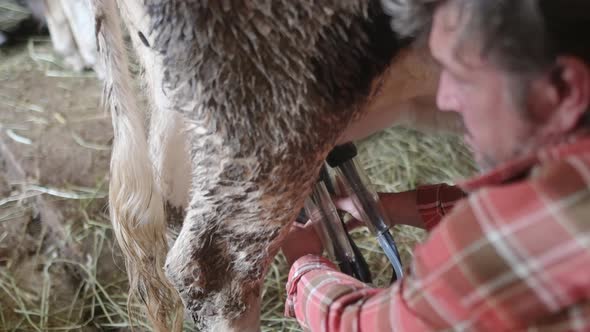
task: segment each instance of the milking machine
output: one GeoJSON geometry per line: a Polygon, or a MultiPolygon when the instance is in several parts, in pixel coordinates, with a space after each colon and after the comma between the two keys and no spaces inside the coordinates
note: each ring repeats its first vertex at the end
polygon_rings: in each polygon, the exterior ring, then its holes
{"type": "Polygon", "coordinates": [[[372,282],[371,275],[367,264],[360,251],[346,230],[340,214],[338,212],[331,198],[330,194],[324,181],[320,181],[314,186],[312,195],[305,200],[305,212],[314,225],[327,252],[329,257],[336,262],[342,272],[352,276],[366,283],[372,282]]]}
{"type": "Polygon", "coordinates": [[[336,262],[342,272],[367,283],[371,282],[371,275],[367,264],[362,254],[347,231],[343,219],[343,214],[337,210],[331,197],[345,195],[351,198],[356,209],[359,213],[362,221],[376,238],[380,246],[390,262],[393,269],[392,282],[403,277],[403,269],[399,253],[394,240],[389,230],[391,223],[388,218],[377,194],[357,159],[357,149],[353,143],[347,143],[336,147],[330,152],[322,169],[319,178],[310,196],[305,203],[304,213],[300,214],[298,221],[303,222],[309,219],[313,222],[330,259],[336,262]]]}

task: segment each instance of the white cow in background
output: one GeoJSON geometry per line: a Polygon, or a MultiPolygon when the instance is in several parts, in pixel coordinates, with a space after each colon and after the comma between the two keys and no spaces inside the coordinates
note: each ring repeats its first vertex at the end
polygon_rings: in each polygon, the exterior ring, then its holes
{"type": "MultiPolygon", "coordinates": [[[[97,64],[97,52],[95,30],[95,20],[89,0],[0,0],[0,20],[4,17],[8,19],[17,20],[17,22],[6,23],[4,29],[18,30],[20,21],[26,21],[32,17],[36,22],[39,28],[44,27],[48,29],[53,47],[58,56],[63,60],[68,69],[79,71],[86,69],[94,69],[101,76],[102,71],[97,64]],[[18,18],[14,18],[11,12],[18,12],[18,18]],[[28,8],[30,15],[25,14],[28,8]]],[[[11,32],[17,35],[18,31],[2,31],[4,26],[0,23],[0,44],[8,41],[11,32]]]]}

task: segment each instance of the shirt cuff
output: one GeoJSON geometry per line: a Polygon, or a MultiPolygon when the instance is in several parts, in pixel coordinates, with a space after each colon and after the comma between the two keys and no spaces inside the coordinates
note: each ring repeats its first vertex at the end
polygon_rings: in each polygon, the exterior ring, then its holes
{"type": "Polygon", "coordinates": [[[417,187],[417,203],[418,211],[427,230],[430,231],[437,226],[445,215],[449,213],[457,202],[465,197],[466,193],[458,187],[445,184],[439,184],[435,185],[428,185],[417,187]]]}
{"type": "Polygon", "coordinates": [[[307,273],[316,270],[332,270],[337,271],[336,265],[327,259],[323,257],[315,255],[306,255],[295,261],[290,270],[288,280],[286,286],[287,297],[285,305],[285,316],[291,318],[295,318],[295,304],[297,292],[297,286],[300,279],[307,273]]]}

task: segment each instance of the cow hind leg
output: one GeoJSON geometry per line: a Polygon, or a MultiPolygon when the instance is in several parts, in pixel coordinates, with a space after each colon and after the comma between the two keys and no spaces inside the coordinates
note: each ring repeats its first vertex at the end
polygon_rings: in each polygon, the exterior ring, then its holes
{"type": "Polygon", "coordinates": [[[114,0],[92,0],[92,6],[96,16],[99,57],[105,71],[105,101],[112,114],[114,138],[111,160],[111,176],[109,188],[109,207],[115,235],[124,255],[131,288],[130,300],[138,297],[143,300],[149,317],[157,331],[180,330],[182,321],[181,303],[177,293],[164,275],[163,267],[168,247],[166,239],[166,226],[162,193],[149,152],[145,126],[145,113],[140,111],[139,104],[135,97],[122,32],[118,8],[114,0]],[[175,315],[175,319],[171,326],[167,318],[175,315]]]}
{"type": "Polygon", "coordinates": [[[44,14],[54,50],[61,56],[68,67],[76,71],[80,71],[84,69],[84,60],[80,54],[68,19],[60,1],[50,1],[44,0],[44,14]]]}
{"type": "Polygon", "coordinates": [[[174,241],[179,234],[185,215],[185,211],[189,202],[190,177],[191,175],[188,145],[189,134],[186,130],[185,120],[180,113],[160,109],[152,112],[150,123],[149,145],[151,159],[155,170],[154,174],[155,180],[160,186],[165,206],[165,211],[168,227],[168,233],[170,241],[174,241]]]}
{"type": "MultiPolygon", "coordinates": [[[[286,224],[295,217],[292,212],[297,210],[287,202],[300,202],[306,193],[295,190],[293,186],[310,187],[314,171],[321,162],[320,158],[308,160],[309,169],[299,178],[303,180],[298,184],[288,181],[282,182],[282,187],[267,180],[273,176],[256,179],[256,170],[265,164],[264,156],[241,159],[234,156],[219,137],[205,135],[192,140],[191,147],[193,164],[191,198],[182,229],[167,258],[166,271],[168,277],[179,292],[186,308],[201,331],[258,331],[260,327],[260,309],[262,285],[267,269],[278,249],[277,244],[284,234],[286,224]]],[[[283,168],[294,173],[292,166],[277,163],[277,170],[283,168]]],[[[197,133],[205,128],[192,128],[197,133]]],[[[283,173],[275,178],[287,178],[283,173]]]]}
{"type": "Polygon", "coordinates": [[[70,32],[76,48],[82,62],[83,68],[93,68],[99,78],[103,78],[103,71],[97,63],[97,56],[94,21],[88,0],[61,0],[61,7],[68,23],[70,32]]]}
{"type": "MultiPolygon", "coordinates": [[[[164,232],[162,196],[166,197],[166,189],[160,180],[166,167],[158,164],[157,153],[143,154],[148,144],[136,136],[142,129],[135,106],[113,104],[115,142],[111,206],[116,231],[129,262],[131,283],[144,294],[155,323],[161,326],[166,314],[163,310],[173,307],[175,295],[169,287],[168,279],[178,292],[189,313],[202,331],[255,331],[259,329],[260,298],[263,279],[282,238],[310,190],[326,155],[348,123],[359,111],[359,107],[366,99],[372,77],[391,59],[391,54],[383,54],[383,43],[373,42],[367,31],[349,31],[349,37],[342,37],[342,31],[366,28],[365,16],[359,1],[332,0],[328,6],[334,9],[339,19],[333,18],[333,11],[307,11],[302,16],[290,0],[273,2],[271,16],[262,2],[254,12],[250,2],[202,2],[139,0],[119,1],[130,19],[126,22],[139,54],[153,54],[144,58],[146,82],[162,81],[161,88],[153,88],[155,110],[170,109],[184,116],[188,122],[190,169],[190,201],[181,231],[166,259],[166,280],[160,273],[160,260],[168,248],[162,238],[164,232]],[[151,180],[153,186],[147,190],[130,164],[151,180]],[[294,25],[307,28],[307,33],[291,33],[294,20],[302,20],[294,25]],[[371,57],[362,52],[368,44],[373,45],[371,57]],[[130,123],[136,135],[125,136],[130,123]],[[148,216],[141,215],[146,206],[153,209],[148,216]],[[382,58],[383,64],[376,65],[376,57],[382,58]],[[141,23],[144,18],[150,21],[146,27],[141,23]],[[131,205],[126,201],[141,198],[131,205]],[[266,28],[278,24],[276,30],[266,28]],[[347,71],[340,69],[345,62],[347,71]],[[136,142],[140,145],[120,144],[136,142]]],[[[103,29],[99,36],[102,46],[114,27],[103,21],[103,29]]],[[[118,61],[115,56],[123,47],[103,49],[101,53],[118,61]]],[[[110,97],[122,91],[120,86],[108,90],[110,97]]],[[[114,6],[114,0],[94,0],[114,6]]],[[[128,77],[118,77],[114,82],[128,81],[128,77]]],[[[111,62],[106,77],[113,75],[111,62]]],[[[173,146],[167,143],[158,146],[173,146]]]]}
{"type": "Polygon", "coordinates": [[[159,186],[164,202],[169,234],[173,240],[180,230],[189,199],[190,177],[190,165],[188,143],[189,133],[186,125],[187,121],[184,115],[174,110],[174,104],[169,95],[164,94],[164,66],[160,55],[151,47],[149,18],[141,1],[135,0],[128,0],[120,3],[123,20],[128,29],[136,57],[142,69],[142,78],[143,90],[147,97],[150,113],[148,142],[150,159],[154,169],[154,182],[159,186]]]}

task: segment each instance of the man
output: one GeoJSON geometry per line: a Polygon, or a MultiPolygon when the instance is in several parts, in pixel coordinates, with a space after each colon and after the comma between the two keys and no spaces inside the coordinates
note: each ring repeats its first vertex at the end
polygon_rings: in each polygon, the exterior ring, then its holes
{"type": "MultiPolygon", "coordinates": [[[[287,286],[286,315],[297,318],[305,329],[316,331],[423,331],[454,329],[472,331],[535,330],[558,331],[565,330],[590,331],[590,38],[590,1],[584,0],[414,0],[432,15],[429,43],[432,54],[442,67],[437,98],[438,108],[462,113],[467,131],[466,140],[472,147],[484,174],[457,187],[443,185],[422,187],[410,192],[383,195],[384,202],[394,221],[402,219],[431,231],[427,240],[415,249],[415,257],[406,277],[386,289],[376,289],[337,272],[335,265],[320,256],[321,248],[306,227],[297,227],[287,238],[282,250],[292,265],[287,286]]],[[[354,213],[346,200],[339,203],[340,207],[354,213]]]]}

